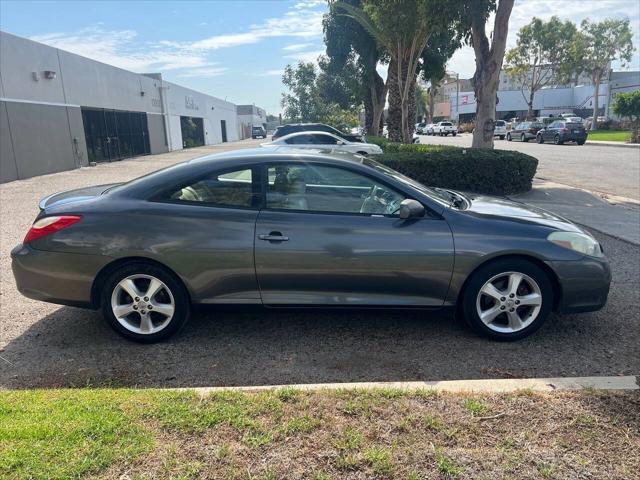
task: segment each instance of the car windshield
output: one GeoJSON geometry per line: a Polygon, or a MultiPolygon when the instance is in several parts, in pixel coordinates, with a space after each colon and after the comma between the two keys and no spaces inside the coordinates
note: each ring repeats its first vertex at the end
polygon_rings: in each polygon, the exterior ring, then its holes
{"type": "Polygon", "coordinates": [[[428,187],[370,158],[364,158],[362,161],[363,164],[372,168],[384,174],[392,177],[396,180],[421,192],[433,199],[447,206],[451,205],[451,195],[444,190],[437,188],[428,187]]]}

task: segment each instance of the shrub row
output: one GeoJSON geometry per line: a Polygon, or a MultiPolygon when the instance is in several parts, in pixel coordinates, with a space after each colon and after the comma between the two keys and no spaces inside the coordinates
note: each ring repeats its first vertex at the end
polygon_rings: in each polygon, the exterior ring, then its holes
{"type": "Polygon", "coordinates": [[[428,148],[423,150],[422,147],[437,147],[432,145],[404,145],[401,147],[414,147],[395,151],[387,148],[384,154],[375,156],[376,160],[408,176],[425,185],[448,188],[464,191],[496,195],[506,195],[525,192],[531,189],[533,178],[537,168],[538,160],[531,156],[515,151],[450,147],[435,149],[428,148]]]}

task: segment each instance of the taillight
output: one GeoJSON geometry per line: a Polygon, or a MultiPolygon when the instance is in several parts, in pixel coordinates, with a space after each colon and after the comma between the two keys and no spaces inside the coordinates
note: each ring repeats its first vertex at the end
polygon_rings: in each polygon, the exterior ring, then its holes
{"type": "Polygon", "coordinates": [[[51,234],[68,227],[76,223],[81,220],[81,216],[73,215],[68,215],[66,216],[55,216],[45,217],[36,221],[27,233],[23,241],[24,245],[35,240],[51,234]]]}
{"type": "Polygon", "coordinates": [[[568,129],[566,128],[562,128],[561,132],[564,133],[568,133],[568,129]]]}

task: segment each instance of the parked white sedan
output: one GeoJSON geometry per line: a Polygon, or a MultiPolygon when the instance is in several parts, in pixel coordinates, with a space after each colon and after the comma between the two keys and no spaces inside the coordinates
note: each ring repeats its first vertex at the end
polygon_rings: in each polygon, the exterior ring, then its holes
{"type": "Polygon", "coordinates": [[[262,148],[289,146],[297,148],[328,149],[365,155],[374,154],[382,154],[382,150],[378,145],[360,142],[351,142],[330,133],[315,131],[307,131],[303,132],[298,132],[283,136],[274,141],[261,144],[262,148]]]}

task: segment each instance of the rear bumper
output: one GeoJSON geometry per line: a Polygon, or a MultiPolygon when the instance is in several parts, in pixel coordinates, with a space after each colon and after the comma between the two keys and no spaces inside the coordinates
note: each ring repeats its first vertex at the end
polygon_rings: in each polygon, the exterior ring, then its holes
{"type": "Polygon", "coordinates": [[[573,313],[595,311],[600,310],[606,304],[611,282],[611,272],[608,262],[604,259],[585,257],[576,261],[550,261],[546,263],[557,275],[561,291],[561,299],[558,306],[559,313],[573,313]]]}
{"type": "Polygon", "coordinates": [[[89,308],[93,308],[91,300],[91,293],[94,280],[99,272],[109,261],[108,257],[36,250],[27,245],[18,245],[11,252],[13,273],[19,292],[25,296],[32,299],[59,304],[89,308]]]}
{"type": "Polygon", "coordinates": [[[575,142],[582,141],[586,141],[587,137],[587,135],[567,134],[565,134],[560,136],[561,140],[566,142],[567,141],[571,141],[575,142]]]}

